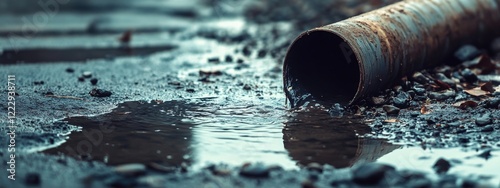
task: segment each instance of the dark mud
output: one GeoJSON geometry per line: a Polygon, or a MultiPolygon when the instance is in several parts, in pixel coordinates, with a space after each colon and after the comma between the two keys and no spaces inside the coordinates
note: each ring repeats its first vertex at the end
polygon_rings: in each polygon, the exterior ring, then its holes
{"type": "MultiPolygon", "coordinates": [[[[7,23],[0,41],[0,53],[33,49],[77,49],[91,47],[117,49],[123,32],[135,28],[130,44],[132,50],[150,46],[177,46],[173,49],[137,56],[106,57],[77,62],[68,62],[67,54],[56,54],[51,61],[59,63],[18,63],[8,65],[2,59],[0,75],[15,74],[17,79],[17,164],[16,181],[7,180],[7,170],[0,171],[0,186],[9,187],[201,187],[434,187],[496,187],[500,182],[496,169],[499,163],[499,128],[498,91],[483,85],[488,77],[499,76],[497,70],[488,72],[473,63],[462,63],[471,59],[456,60],[459,64],[426,70],[415,76],[410,75],[394,86],[347,109],[339,105],[310,103],[295,109],[287,109],[282,86],[281,62],[289,42],[304,29],[339,20],[381,6],[391,1],[339,1],[335,3],[294,1],[285,6],[282,1],[270,1],[238,3],[231,1],[208,1],[201,5],[187,2],[181,6],[151,4],[144,0],[136,11],[136,4],[108,3],[104,8],[91,2],[75,19],[74,4],[26,43],[10,44],[9,31],[20,31],[10,15],[1,17],[7,23]],[[97,90],[113,93],[104,97],[95,97],[90,94],[97,90]],[[480,93],[475,98],[465,91],[480,93]],[[111,7],[115,11],[101,11],[111,7]],[[166,20],[157,25],[155,20],[166,20]],[[324,11],[315,11],[318,6],[324,11]]],[[[497,41],[485,49],[496,63],[499,51],[497,41]]],[[[1,149],[2,167],[6,168],[8,151],[1,149]]],[[[1,104],[1,112],[6,112],[7,105],[1,104]]],[[[498,82],[492,81],[492,88],[498,87],[498,82]]],[[[6,143],[6,137],[1,136],[2,143],[6,143]]],[[[16,13],[26,14],[27,9],[16,13]]],[[[7,131],[4,125],[0,131],[7,131]]]]}

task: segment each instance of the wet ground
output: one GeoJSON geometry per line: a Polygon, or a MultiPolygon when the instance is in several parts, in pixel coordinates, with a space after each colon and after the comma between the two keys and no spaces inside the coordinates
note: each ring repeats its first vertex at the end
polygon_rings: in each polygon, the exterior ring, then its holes
{"type": "MultiPolygon", "coordinates": [[[[496,170],[500,164],[500,122],[498,78],[498,41],[484,48],[492,58],[481,57],[488,66],[474,64],[473,59],[481,53],[466,52],[472,57],[457,64],[420,72],[373,97],[368,98],[351,107],[345,108],[337,105],[311,102],[295,109],[288,108],[282,86],[281,62],[289,42],[305,29],[336,21],[387,4],[391,1],[335,1],[331,3],[292,1],[285,6],[281,1],[256,2],[228,0],[224,1],[160,2],[154,1],[113,3],[109,1],[71,2],[65,5],[34,33],[25,35],[21,18],[28,18],[40,11],[40,7],[23,8],[22,1],[8,6],[0,4],[0,10],[10,10],[0,16],[3,25],[0,29],[0,72],[6,85],[8,75],[15,75],[16,95],[15,181],[8,179],[9,171],[0,171],[0,187],[87,187],[325,187],[392,186],[415,187],[451,187],[468,186],[498,187],[500,179],[496,170]],[[485,83],[490,83],[492,87],[478,87],[485,83]]],[[[8,106],[6,102],[1,104],[1,130],[8,133],[7,116],[8,106]]],[[[8,169],[9,153],[7,143],[0,152],[3,168],[8,169]]],[[[5,136],[1,136],[3,144],[11,141],[5,136]]],[[[4,87],[5,97],[9,90],[4,87]]]]}

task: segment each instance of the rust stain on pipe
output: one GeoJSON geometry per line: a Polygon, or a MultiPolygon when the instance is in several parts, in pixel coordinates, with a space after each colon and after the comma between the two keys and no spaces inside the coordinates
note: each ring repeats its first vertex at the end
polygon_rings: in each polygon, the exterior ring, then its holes
{"type": "Polygon", "coordinates": [[[358,100],[376,92],[392,83],[402,76],[410,74],[420,69],[437,65],[448,55],[464,43],[479,44],[488,42],[492,37],[500,35],[500,0],[407,0],[329,25],[309,30],[301,34],[290,46],[284,61],[284,88],[287,97],[293,107],[300,105],[309,100],[329,101],[344,104],[351,104],[358,100]]]}

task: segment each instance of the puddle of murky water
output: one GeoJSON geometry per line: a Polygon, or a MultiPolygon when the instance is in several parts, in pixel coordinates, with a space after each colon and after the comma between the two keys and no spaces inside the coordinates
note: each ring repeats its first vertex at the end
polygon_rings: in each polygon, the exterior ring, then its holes
{"type": "Polygon", "coordinates": [[[130,163],[159,163],[167,166],[178,167],[183,163],[196,170],[211,164],[223,163],[237,166],[247,162],[260,162],[279,165],[286,169],[295,169],[313,162],[331,165],[338,168],[348,167],[375,161],[391,164],[401,169],[415,169],[434,174],[433,166],[438,158],[444,158],[452,162],[452,167],[449,172],[466,176],[473,174],[482,178],[486,181],[497,181],[495,170],[499,163],[497,150],[492,151],[489,159],[478,157],[479,151],[475,151],[456,148],[452,149],[424,149],[415,146],[407,147],[391,144],[382,139],[374,139],[358,136],[370,133],[371,129],[358,117],[333,117],[328,109],[315,106],[292,111],[286,109],[243,102],[239,103],[223,104],[217,97],[179,101],[124,102],[110,113],[92,117],[73,117],[63,120],[82,127],[82,131],[71,133],[66,142],[54,148],[42,152],[50,154],[64,154],[80,159],[101,161],[110,165],[130,163]]]}
{"type": "Polygon", "coordinates": [[[329,164],[339,168],[352,166],[359,163],[375,161],[378,158],[400,147],[390,144],[385,140],[379,139],[363,139],[357,135],[364,135],[372,130],[358,117],[353,117],[333,118],[327,110],[315,108],[310,108],[303,111],[297,111],[294,116],[287,121],[283,130],[283,140],[285,148],[289,153],[293,160],[298,161],[301,165],[306,165],[312,162],[323,164],[329,164]]]}
{"type": "Polygon", "coordinates": [[[110,113],[93,117],[73,117],[63,120],[82,127],[82,131],[70,134],[66,142],[55,148],[45,150],[44,153],[69,155],[78,159],[101,161],[111,165],[130,163],[160,163],[164,165],[177,167],[184,163],[195,169],[214,163],[224,163],[232,165],[240,165],[246,162],[263,161],[268,164],[277,164],[287,169],[295,169],[299,166],[315,162],[332,165],[336,167],[348,167],[360,162],[373,161],[379,157],[399,147],[389,144],[385,141],[359,138],[356,134],[364,134],[370,131],[369,127],[361,123],[359,118],[332,118],[328,112],[320,109],[294,112],[289,112],[284,109],[253,104],[224,105],[211,102],[207,100],[175,101],[129,102],[122,103],[110,113]]]}

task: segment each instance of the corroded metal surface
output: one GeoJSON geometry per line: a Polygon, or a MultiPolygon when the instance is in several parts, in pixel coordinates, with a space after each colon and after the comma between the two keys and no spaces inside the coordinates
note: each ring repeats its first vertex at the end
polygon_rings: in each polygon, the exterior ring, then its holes
{"type": "Polygon", "coordinates": [[[488,42],[492,37],[500,35],[500,0],[407,0],[329,25],[310,30],[300,35],[290,47],[284,62],[284,84],[285,92],[293,107],[311,99],[328,100],[334,98],[334,102],[347,103],[351,104],[357,100],[367,96],[390,84],[399,78],[420,69],[436,65],[442,62],[443,58],[448,55],[461,45],[466,43],[479,44],[488,42]],[[319,74],[325,69],[344,69],[349,73],[337,72],[329,76],[336,77],[330,80],[321,80],[322,76],[317,76],[315,70],[307,68],[309,66],[317,67],[319,74]],[[328,55],[320,53],[321,48],[332,48],[327,53],[338,53],[343,55],[328,55]],[[343,82],[358,85],[354,89],[344,88],[343,82]],[[349,79],[348,74],[359,74],[359,78],[349,79]],[[352,61],[357,62],[357,68],[347,66],[352,61]],[[321,89],[334,86],[333,90],[321,89]],[[339,39],[325,39],[332,36],[339,39]],[[353,90],[344,92],[340,90],[353,90]]]}

